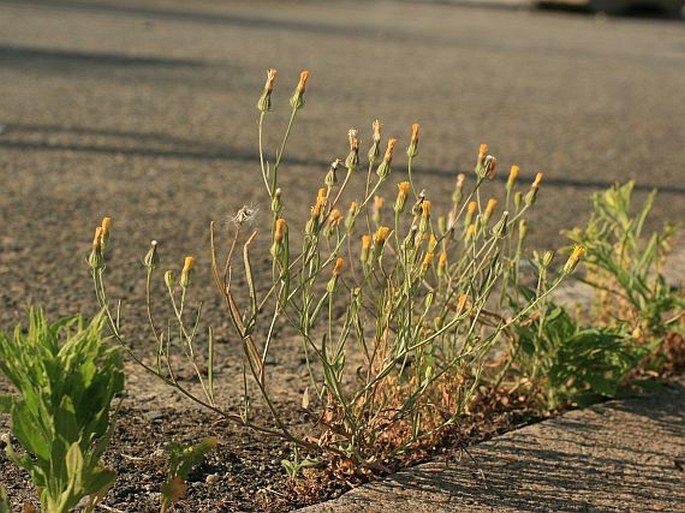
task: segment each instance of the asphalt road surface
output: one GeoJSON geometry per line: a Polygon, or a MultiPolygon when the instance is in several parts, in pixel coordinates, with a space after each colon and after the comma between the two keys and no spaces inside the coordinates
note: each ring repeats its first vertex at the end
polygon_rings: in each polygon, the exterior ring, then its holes
{"type": "MultiPolygon", "coordinates": [[[[226,219],[245,202],[267,210],[258,172],[255,105],[268,67],[279,71],[266,144],[272,151],[289,112],[287,101],[301,69],[311,70],[305,105],[294,131],[282,173],[287,209],[305,211],[332,158],[345,156],[347,129],[358,127],[366,149],[371,121],[377,116],[384,122],[384,136],[397,136],[404,148],[412,121],[421,122],[422,138],[415,179],[435,197],[452,188],[456,172],[472,169],[479,143],[487,142],[498,159],[501,176],[516,162],[525,180],[544,170],[545,180],[531,224],[533,239],[538,246],[555,247],[562,242],[559,230],[585,221],[589,194],[619,180],[637,179],[640,192],[660,188],[654,220],[684,220],[685,208],[685,23],[673,20],[599,17],[579,14],[388,1],[368,2],[164,1],[0,0],[0,287],[3,328],[27,302],[78,308],[91,305],[83,261],[94,226],[103,214],[112,215],[123,247],[118,252],[121,264],[134,266],[152,236],[166,242],[166,259],[173,262],[207,241],[207,221],[226,219]]],[[[114,291],[126,295],[128,284],[114,291]]],[[[396,169],[405,161],[401,151],[396,169]]]]}

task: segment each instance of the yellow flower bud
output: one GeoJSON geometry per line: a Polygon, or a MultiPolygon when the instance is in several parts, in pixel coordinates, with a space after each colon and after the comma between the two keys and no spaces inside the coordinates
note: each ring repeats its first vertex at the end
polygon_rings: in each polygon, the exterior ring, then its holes
{"type": "Polygon", "coordinates": [[[497,204],[497,200],[493,198],[490,198],[487,203],[486,208],[483,215],[483,225],[487,225],[492,215],[497,204]]]}
{"type": "Polygon", "coordinates": [[[458,315],[462,313],[467,305],[468,301],[469,298],[467,294],[463,293],[462,293],[458,295],[456,309],[457,315],[458,315]]]}
{"type": "Polygon", "coordinates": [[[396,201],[394,207],[395,212],[401,213],[404,209],[408,195],[410,184],[408,181],[404,181],[397,184],[398,190],[396,201]]]}
{"type": "Polygon", "coordinates": [[[489,150],[489,146],[485,143],[481,143],[479,149],[477,163],[480,167],[484,162],[485,158],[489,150]]]}
{"type": "Polygon", "coordinates": [[[564,274],[569,274],[573,272],[584,255],[586,251],[584,247],[579,245],[576,245],[568,259],[563,268],[564,274]]]}
{"type": "Polygon", "coordinates": [[[422,270],[425,272],[428,268],[432,262],[434,258],[434,252],[430,251],[429,251],[424,257],[422,264],[422,270]]]}
{"type": "Polygon", "coordinates": [[[515,165],[514,164],[511,168],[507,182],[506,187],[506,191],[511,191],[514,187],[519,174],[520,170],[519,166],[515,165]]]}
{"type": "Polygon", "coordinates": [[[381,163],[377,168],[376,173],[380,179],[385,179],[389,175],[391,170],[390,165],[392,160],[393,152],[397,142],[396,138],[389,139],[383,159],[381,163]]]}
{"type": "Polygon", "coordinates": [[[333,277],[338,277],[340,273],[340,269],[342,268],[344,264],[344,260],[342,257],[338,257],[335,262],[332,272],[333,277]]]}
{"type": "Polygon", "coordinates": [[[474,239],[476,235],[477,229],[475,223],[471,223],[468,227],[466,231],[465,240],[466,243],[472,242],[474,239]]]}
{"type": "Polygon", "coordinates": [[[418,150],[419,134],[420,126],[418,122],[412,123],[412,132],[409,146],[407,149],[407,154],[410,159],[414,158],[418,154],[418,150]]]}
{"type": "Polygon", "coordinates": [[[341,213],[338,209],[335,209],[330,212],[328,220],[332,227],[333,226],[337,226],[340,222],[342,218],[342,214],[341,213]]]}
{"type": "Polygon", "coordinates": [[[290,103],[293,109],[297,109],[301,108],[304,104],[304,95],[306,84],[308,80],[309,76],[309,71],[305,70],[300,73],[300,78],[293,95],[291,98],[290,103]]]}
{"type": "Polygon", "coordinates": [[[274,231],[274,242],[280,244],[283,240],[284,235],[286,227],[286,222],[284,218],[280,218],[276,220],[274,231]]]}
{"type": "Polygon", "coordinates": [[[271,110],[271,96],[273,88],[273,84],[276,76],[277,75],[277,71],[273,69],[269,69],[267,72],[267,77],[262,95],[261,96],[257,103],[257,108],[262,112],[266,112],[271,110]]]}
{"type": "Polygon", "coordinates": [[[190,273],[192,269],[194,260],[192,256],[186,256],[184,260],[184,264],[182,270],[180,281],[181,287],[185,288],[189,286],[190,282],[190,273]]]}
{"type": "Polygon", "coordinates": [[[464,225],[468,227],[472,222],[473,220],[474,215],[477,209],[478,205],[476,201],[470,201],[467,206],[466,214],[464,220],[464,225]]]}
{"type": "Polygon", "coordinates": [[[380,226],[377,230],[374,236],[374,244],[377,246],[382,246],[386,240],[390,232],[390,228],[386,226],[380,226]]]}

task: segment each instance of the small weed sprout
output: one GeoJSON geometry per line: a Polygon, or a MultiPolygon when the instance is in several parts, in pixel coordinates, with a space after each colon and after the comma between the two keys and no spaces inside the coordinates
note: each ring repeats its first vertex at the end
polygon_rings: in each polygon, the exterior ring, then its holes
{"type": "Polygon", "coordinates": [[[171,442],[167,449],[169,453],[169,468],[167,473],[167,477],[161,489],[162,500],[160,513],[166,513],[184,495],[187,488],[186,481],[193,468],[200,463],[206,454],[216,448],[218,442],[215,437],[207,437],[195,445],[187,447],[175,442],[171,442]]]}

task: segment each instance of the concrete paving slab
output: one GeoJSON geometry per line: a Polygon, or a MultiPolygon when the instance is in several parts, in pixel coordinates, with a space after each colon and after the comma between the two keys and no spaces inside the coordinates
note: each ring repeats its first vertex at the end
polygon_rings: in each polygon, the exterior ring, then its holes
{"type": "Polygon", "coordinates": [[[465,456],[458,462],[432,462],[409,469],[382,481],[364,485],[333,501],[302,509],[300,513],[407,512],[498,512],[543,511],[624,512],[685,511],[685,382],[671,384],[664,392],[645,397],[612,401],[580,411],[573,411],[559,417],[500,436],[470,449],[471,458],[465,456]]]}

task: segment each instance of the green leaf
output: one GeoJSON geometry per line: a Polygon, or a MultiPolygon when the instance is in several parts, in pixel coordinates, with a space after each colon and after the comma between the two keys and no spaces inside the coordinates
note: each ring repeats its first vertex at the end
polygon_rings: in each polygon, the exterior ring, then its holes
{"type": "Polygon", "coordinates": [[[11,513],[11,511],[8,496],[6,490],[0,482],[0,513],[11,513]]]}

